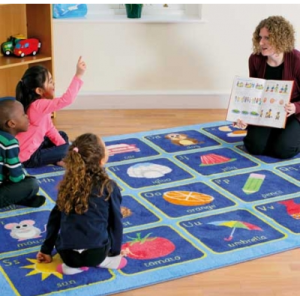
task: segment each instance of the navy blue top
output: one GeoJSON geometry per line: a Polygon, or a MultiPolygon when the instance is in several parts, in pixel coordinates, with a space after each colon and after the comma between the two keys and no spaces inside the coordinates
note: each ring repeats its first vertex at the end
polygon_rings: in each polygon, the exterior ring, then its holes
{"type": "Polygon", "coordinates": [[[99,188],[94,187],[89,198],[89,204],[88,211],[81,215],[71,212],[68,215],[58,210],[57,204],[52,210],[50,214],[47,226],[47,236],[41,248],[41,252],[45,254],[51,254],[55,244],[57,251],[69,249],[91,249],[104,247],[110,243],[110,256],[120,255],[123,231],[122,216],[120,211],[120,207],[122,200],[120,190],[117,185],[113,181],[113,191],[110,198],[105,201],[108,191],[104,191],[103,196],[99,197],[99,188]]]}

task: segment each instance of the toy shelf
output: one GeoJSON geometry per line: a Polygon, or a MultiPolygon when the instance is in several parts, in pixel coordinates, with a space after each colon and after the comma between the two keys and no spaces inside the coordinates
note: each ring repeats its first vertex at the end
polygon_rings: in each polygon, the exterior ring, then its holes
{"type": "Polygon", "coordinates": [[[46,55],[40,54],[36,55],[38,56],[27,56],[23,58],[13,57],[14,56],[8,57],[3,57],[5,56],[0,57],[0,70],[2,69],[27,65],[34,63],[38,63],[47,61],[51,61],[52,58],[46,55]]]}
{"type": "Polygon", "coordinates": [[[44,65],[53,74],[52,20],[52,4],[0,4],[0,44],[6,41],[11,36],[19,34],[23,34],[28,38],[37,38],[41,43],[41,47],[36,56],[26,56],[23,58],[11,56],[4,56],[1,52],[0,57],[0,97],[11,96],[15,96],[15,89],[18,82],[28,67],[38,64],[44,65]]]}

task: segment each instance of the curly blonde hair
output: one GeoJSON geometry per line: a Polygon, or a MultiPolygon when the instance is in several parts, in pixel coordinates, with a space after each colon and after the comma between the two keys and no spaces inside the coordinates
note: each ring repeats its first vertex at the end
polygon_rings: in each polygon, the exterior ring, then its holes
{"type": "Polygon", "coordinates": [[[295,31],[291,23],[289,23],[286,19],[281,16],[270,16],[259,23],[255,30],[253,34],[252,40],[253,44],[253,54],[258,54],[262,51],[259,44],[260,40],[260,36],[259,36],[261,28],[266,28],[269,32],[269,42],[279,53],[283,53],[290,52],[294,49],[295,37],[294,38],[295,31]]]}
{"type": "Polygon", "coordinates": [[[66,172],[59,186],[57,203],[59,210],[67,214],[74,210],[76,214],[84,214],[88,209],[88,200],[94,186],[99,187],[99,196],[102,196],[105,188],[108,193],[108,195],[105,200],[108,200],[113,190],[112,181],[106,173],[104,168],[100,165],[100,161],[105,157],[105,147],[102,141],[94,134],[90,133],[86,133],[78,137],[69,148],[67,155],[63,160],[66,166],[66,172]]]}

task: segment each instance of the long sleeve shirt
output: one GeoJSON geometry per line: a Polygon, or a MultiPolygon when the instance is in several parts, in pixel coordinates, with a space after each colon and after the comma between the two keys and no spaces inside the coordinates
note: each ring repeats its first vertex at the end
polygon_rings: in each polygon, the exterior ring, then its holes
{"type": "MultiPolygon", "coordinates": [[[[282,80],[289,80],[294,81],[293,89],[291,97],[291,102],[295,104],[296,110],[295,115],[300,122],[300,52],[296,49],[291,52],[284,53],[284,63],[283,67],[282,80]]],[[[249,58],[249,76],[252,77],[265,79],[265,74],[267,61],[267,57],[261,55],[251,54],[249,58]]]]}
{"type": "Polygon", "coordinates": [[[21,164],[18,157],[19,153],[19,144],[15,137],[9,133],[0,130],[0,184],[8,181],[16,183],[19,182],[25,178],[25,175],[21,164]]]}
{"type": "Polygon", "coordinates": [[[93,191],[89,198],[89,204],[88,211],[85,213],[80,215],[72,212],[68,215],[58,210],[57,205],[53,208],[50,214],[47,226],[47,236],[41,248],[41,252],[45,254],[51,254],[51,253],[55,244],[57,251],[69,249],[91,249],[104,247],[110,243],[110,255],[114,256],[120,254],[121,248],[123,231],[122,216],[120,209],[122,198],[120,191],[117,185],[114,183],[114,188],[110,198],[108,200],[104,200],[107,196],[107,191],[100,197],[96,195],[99,193],[99,188],[93,188],[93,191]]]}
{"type": "Polygon", "coordinates": [[[39,99],[31,103],[27,111],[27,114],[29,118],[29,126],[28,131],[20,133],[16,135],[20,145],[20,152],[19,157],[21,162],[27,161],[31,156],[40,146],[44,140],[45,135],[52,141],[54,145],[59,146],[66,143],[65,141],[61,136],[56,128],[55,128],[51,119],[51,113],[59,110],[73,103],[83,83],[78,77],[74,76],[69,87],[65,93],[60,97],[52,99],[39,99]]]}

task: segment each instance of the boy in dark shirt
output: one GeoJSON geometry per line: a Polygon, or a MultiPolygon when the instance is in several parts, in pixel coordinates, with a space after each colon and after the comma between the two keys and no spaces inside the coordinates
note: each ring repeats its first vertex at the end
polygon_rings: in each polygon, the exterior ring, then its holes
{"type": "Polygon", "coordinates": [[[32,207],[38,207],[44,204],[45,200],[45,196],[37,195],[39,188],[36,178],[25,176],[22,165],[19,160],[19,144],[15,137],[16,133],[27,131],[29,124],[28,118],[24,111],[23,105],[19,102],[14,100],[1,100],[0,103],[0,208],[14,204],[32,207]]]}

